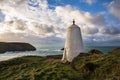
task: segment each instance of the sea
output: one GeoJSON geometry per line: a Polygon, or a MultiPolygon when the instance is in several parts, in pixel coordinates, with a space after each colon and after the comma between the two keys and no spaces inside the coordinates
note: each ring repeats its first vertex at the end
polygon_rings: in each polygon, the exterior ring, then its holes
{"type": "MultiPolygon", "coordinates": [[[[0,55],[0,61],[2,61],[14,58],[18,57],[27,56],[43,56],[52,55],[56,55],[63,54],[63,51],[61,49],[64,47],[62,46],[37,46],[36,49],[38,50],[34,51],[30,51],[18,52],[8,52],[1,54],[0,55]]],[[[118,48],[118,46],[85,46],[84,48],[84,52],[87,52],[93,49],[96,49],[101,51],[106,54],[112,50],[116,48],[118,48]]]]}

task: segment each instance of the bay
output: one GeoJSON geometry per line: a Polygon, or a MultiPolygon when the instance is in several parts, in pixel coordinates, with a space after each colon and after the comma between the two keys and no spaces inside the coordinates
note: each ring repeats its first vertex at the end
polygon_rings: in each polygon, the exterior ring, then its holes
{"type": "MultiPolygon", "coordinates": [[[[62,46],[37,46],[36,48],[38,49],[35,51],[31,51],[17,52],[8,52],[1,54],[0,55],[0,61],[2,61],[14,58],[24,56],[41,56],[54,55],[63,54],[63,51],[61,49],[64,47],[62,46]]],[[[118,46],[85,46],[84,48],[84,52],[87,52],[93,49],[96,49],[101,51],[106,54],[107,53],[112,50],[116,48],[118,48],[118,46]]]]}

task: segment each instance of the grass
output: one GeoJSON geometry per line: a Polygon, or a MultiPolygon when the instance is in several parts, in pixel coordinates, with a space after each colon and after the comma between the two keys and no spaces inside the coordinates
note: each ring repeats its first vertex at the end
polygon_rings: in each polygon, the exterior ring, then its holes
{"type": "Polygon", "coordinates": [[[67,63],[62,63],[60,58],[53,58],[56,56],[51,57],[47,57],[33,56],[27,56],[16,58],[9,60],[0,62],[0,80],[120,80],[120,49],[116,49],[107,54],[96,54],[88,56],[82,56],[84,57],[79,56],[75,58],[73,62],[71,64],[67,63]]]}

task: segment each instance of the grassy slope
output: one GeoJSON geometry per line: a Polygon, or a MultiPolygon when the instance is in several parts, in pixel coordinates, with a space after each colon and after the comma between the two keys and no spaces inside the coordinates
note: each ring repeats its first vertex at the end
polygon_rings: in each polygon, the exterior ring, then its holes
{"type": "Polygon", "coordinates": [[[30,56],[18,58],[13,59],[6,61],[4,61],[0,62],[0,80],[120,80],[120,49],[118,50],[112,51],[111,53],[104,55],[102,54],[98,54],[84,57],[80,57],[80,56],[76,58],[75,59],[72,64],[67,63],[63,63],[59,60],[61,59],[56,59],[53,57],[44,57],[30,56]]]}

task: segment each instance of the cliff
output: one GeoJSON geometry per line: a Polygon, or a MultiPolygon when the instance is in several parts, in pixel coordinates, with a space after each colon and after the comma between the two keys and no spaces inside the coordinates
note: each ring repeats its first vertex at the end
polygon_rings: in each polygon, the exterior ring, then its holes
{"type": "Polygon", "coordinates": [[[29,43],[25,43],[11,42],[0,42],[0,53],[4,53],[8,51],[32,51],[36,50],[36,48],[30,44],[29,43]]]}
{"type": "Polygon", "coordinates": [[[62,63],[61,60],[62,55],[48,56],[44,57],[36,56],[28,56],[16,58],[9,60],[0,62],[0,80],[120,80],[120,48],[119,48],[111,51],[110,53],[106,54],[101,54],[101,52],[97,54],[99,51],[93,50],[89,52],[93,52],[89,55],[82,56],[80,55],[77,57],[76,57],[72,63],[62,63]],[[91,54],[94,53],[96,54],[91,54]]]}

